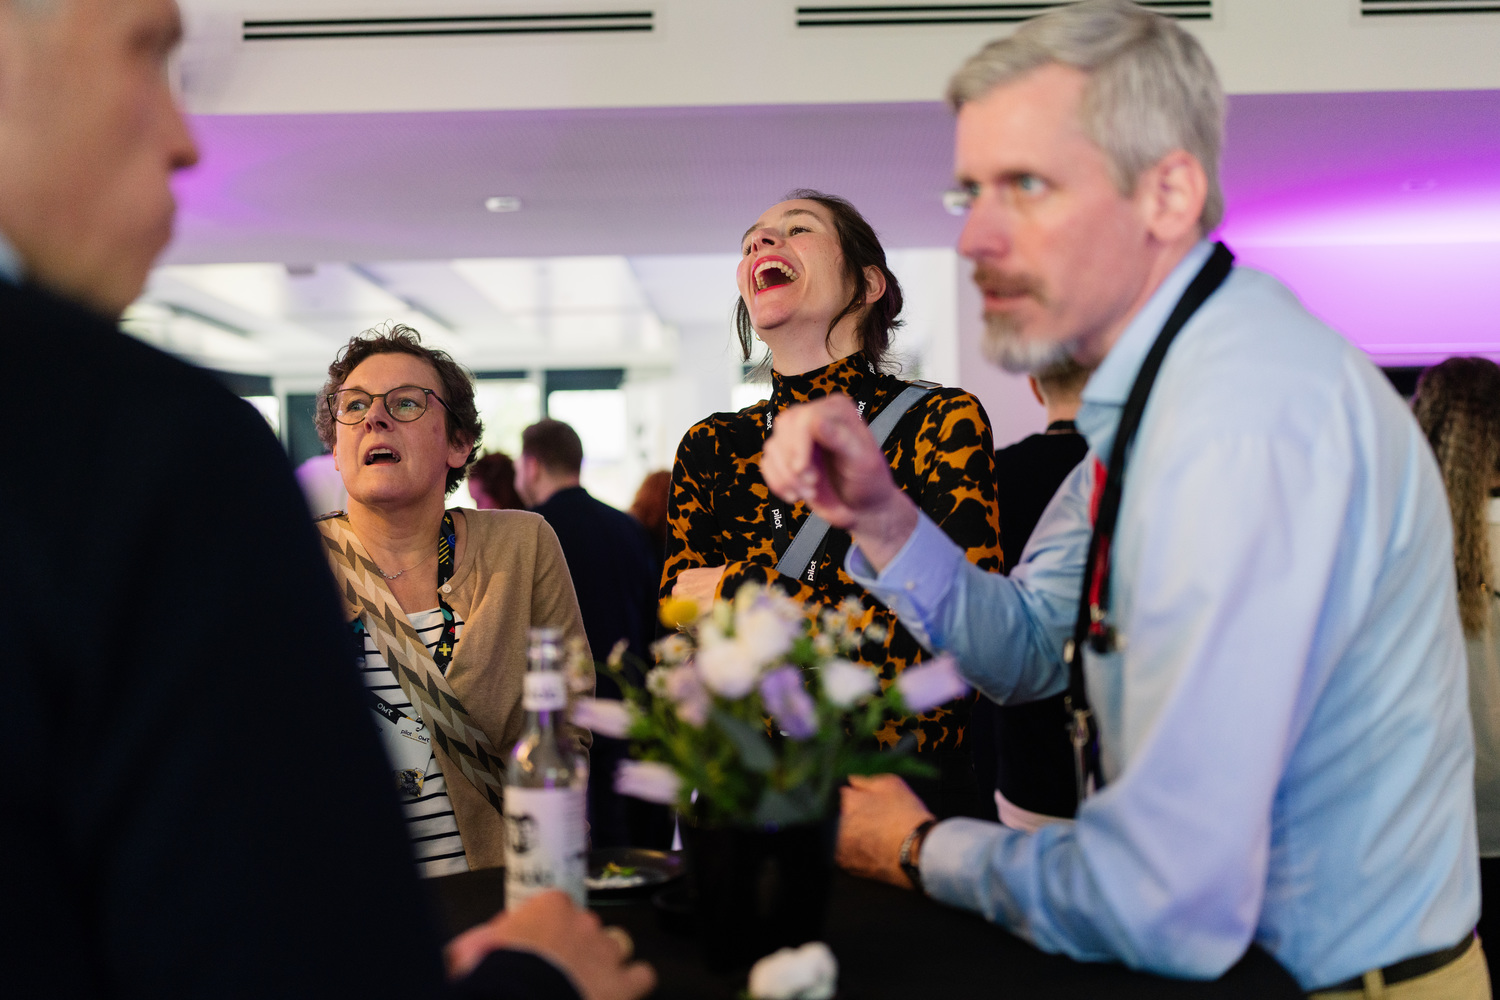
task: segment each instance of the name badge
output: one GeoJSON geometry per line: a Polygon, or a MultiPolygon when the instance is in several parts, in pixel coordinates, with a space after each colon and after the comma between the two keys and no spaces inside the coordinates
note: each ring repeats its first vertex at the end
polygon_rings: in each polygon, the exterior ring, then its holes
{"type": "Polygon", "coordinates": [[[432,755],[430,735],[421,721],[404,716],[392,721],[377,711],[383,744],[392,766],[398,792],[407,797],[419,796],[432,755]]]}

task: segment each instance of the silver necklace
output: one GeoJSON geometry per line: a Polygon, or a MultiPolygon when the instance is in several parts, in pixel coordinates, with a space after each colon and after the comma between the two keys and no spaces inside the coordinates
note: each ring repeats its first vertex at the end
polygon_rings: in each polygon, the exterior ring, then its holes
{"type": "Polygon", "coordinates": [[[376,565],[377,572],[387,581],[394,581],[405,573],[425,563],[428,556],[424,556],[419,562],[403,569],[394,574],[386,574],[383,569],[376,565]]]}

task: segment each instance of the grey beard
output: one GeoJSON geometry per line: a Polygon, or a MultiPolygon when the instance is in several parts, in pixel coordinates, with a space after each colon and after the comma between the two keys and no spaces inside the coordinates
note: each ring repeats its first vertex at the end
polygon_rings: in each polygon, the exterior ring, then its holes
{"type": "Polygon", "coordinates": [[[985,332],[981,344],[981,353],[991,362],[1009,372],[1017,374],[1034,374],[1054,366],[1071,356],[1072,344],[1068,342],[1028,341],[1023,338],[1010,318],[1003,314],[995,313],[985,315],[985,332]]]}

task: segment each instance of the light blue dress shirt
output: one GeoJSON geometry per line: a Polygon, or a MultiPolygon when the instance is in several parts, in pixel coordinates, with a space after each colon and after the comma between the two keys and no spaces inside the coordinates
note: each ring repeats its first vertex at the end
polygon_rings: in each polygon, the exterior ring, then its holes
{"type": "MultiPolygon", "coordinates": [[[[1030,834],[971,819],[946,820],[931,831],[919,857],[926,890],[938,900],[980,912],[1046,950],[1186,977],[1216,977],[1256,941],[1310,990],[1456,942],[1476,924],[1479,894],[1464,646],[1457,616],[1448,508],[1433,457],[1406,405],[1364,355],[1309,315],[1283,286],[1264,274],[1237,268],[1181,332],[1164,363],[1131,453],[1113,553],[1112,618],[1127,642],[1122,652],[1084,658],[1090,698],[1099,720],[1106,788],[1082,804],[1076,819],[1030,834]]],[[[957,656],[965,678],[998,702],[1021,702],[1061,692],[1068,681],[1060,650],[1073,628],[1089,534],[1094,454],[1107,456],[1128,390],[1167,315],[1212,249],[1201,242],[1129,325],[1086,387],[1077,423],[1092,451],[1056,494],[1010,577],[981,572],[927,519],[878,577],[856,547],[847,558],[850,574],[894,609],[912,632],[957,656]]]]}

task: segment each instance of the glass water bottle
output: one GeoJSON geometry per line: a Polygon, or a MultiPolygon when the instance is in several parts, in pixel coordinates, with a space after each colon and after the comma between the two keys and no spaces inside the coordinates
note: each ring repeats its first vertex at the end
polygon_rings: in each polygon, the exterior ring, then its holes
{"type": "Polygon", "coordinates": [[[586,810],[587,764],[562,731],[568,697],[564,674],[560,630],[548,627],[533,627],[529,634],[528,669],[523,681],[523,707],[526,712],[525,730],[510,755],[504,799],[507,840],[506,907],[514,908],[541,891],[555,888],[567,892],[579,907],[586,905],[587,839],[586,810]]]}

